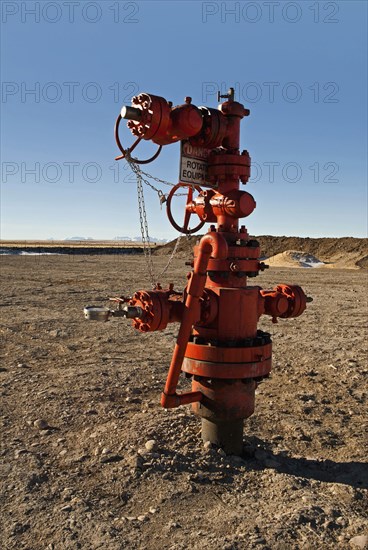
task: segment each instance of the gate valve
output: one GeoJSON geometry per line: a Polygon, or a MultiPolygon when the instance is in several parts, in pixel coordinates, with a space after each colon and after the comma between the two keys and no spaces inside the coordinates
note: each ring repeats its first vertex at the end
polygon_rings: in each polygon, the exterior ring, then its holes
{"type": "Polygon", "coordinates": [[[124,159],[128,152],[130,154],[142,139],[149,140],[159,145],[159,150],[149,159],[144,161],[132,160],[141,164],[151,162],[159,155],[163,146],[184,139],[194,136],[199,133],[202,127],[203,123],[202,115],[198,107],[191,105],[191,97],[186,97],[183,105],[172,108],[172,103],[167,101],[162,97],[151,94],[142,93],[132,98],[132,107],[124,106],[121,110],[116,122],[115,129],[115,135],[116,141],[122,153],[116,160],[124,159]],[[122,147],[119,136],[119,127],[122,119],[128,119],[127,126],[137,138],[131,147],[126,150],[122,147]]]}
{"type": "MultiPolygon", "coordinates": [[[[239,163],[238,170],[245,182],[249,176],[249,162],[239,154],[240,122],[242,118],[249,115],[250,111],[234,100],[234,93],[230,90],[225,103],[221,104],[217,110],[206,107],[198,107],[192,104],[189,96],[185,97],[185,103],[172,108],[172,103],[159,96],[146,93],[141,93],[133,97],[131,106],[123,106],[115,124],[115,136],[116,142],[122,154],[116,158],[117,161],[128,156],[134,162],[142,164],[151,162],[160,154],[162,146],[182,140],[188,140],[193,145],[199,145],[213,152],[217,147],[224,147],[239,157],[236,159],[228,157],[227,159],[230,164],[239,163]],[[142,160],[131,157],[131,153],[142,139],[151,141],[159,146],[158,150],[150,159],[142,160]],[[122,119],[128,120],[127,125],[133,135],[138,139],[127,149],[122,146],[119,135],[119,129],[122,119]]],[[[230,174],[228,169],[225,173],[230,174]]]]}
{"type": "Polygon", "coordinates": [[[142,290],[135,293],[129,303],[131,308],[136,308],[142,312],[140,315],[129,317],[133,319],[133,326],[142,332],[148,332],[165,329],[168,323],[180,320],[183,307],[182,293],[174,291],[172,284],[168,289],[164,290],[158,285],[151,291],[142,290]]]}
{"type": "Polygon", "coordinates": [[[201,229],[205,223],[206,219],[200,218],[202,219],[193,229],[189,228],[189,222],[192,214],[196,210],[192,210],[193,198],[193,191],[197,191],[201,197],[202,192],[201,188],[195,185],[179,183],[172,188],[166,200],[167,215],[170,222],[173,227],[178,231],[187,235],[195,233],[201,229]],[[184,221],[181,227],[175,220],[172,213],[172,200],[177,191],[187,188],[187,194],[186,205],[184,215],[184,221]]]}
{"type": "Polygon", "coordinates": [[[261,290],[260,292],[265,301],[264,304],[264,310],[265,314],[270,315],[274,323],[277,323],[277,317],[285,319],[298,317],[303,313],[306,307],[306,303],[312,300],[306,296],[301,287],[294,285],[279,285],[271,291],[267,291],[261,290]]]}

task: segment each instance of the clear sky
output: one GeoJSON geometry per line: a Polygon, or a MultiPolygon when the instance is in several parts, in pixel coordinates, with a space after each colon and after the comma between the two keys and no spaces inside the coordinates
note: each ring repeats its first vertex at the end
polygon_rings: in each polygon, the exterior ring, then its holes
{"type": "MultiPolygon", "coordinates": [[[[245,222],[250,234],[317,236],[367,236],[367,103],[367,1],[310,1],[288,2],[267,0],[226,2],[176,1],[2,1],[1,5],[2,27],[1,50],[2,94],[1,101],[2,239],[41,239],[80,236],[105,239],[140,234],[135,183],[122,162],[116,164],[113,157],[118,154],[113,135],[114,120],[122,107],[139,91],[151,92],[179,104],[189,94],[197,105],[217,106],[217,88],[224,93],[230,85],[236,88],[236,98],[252,111],[242,123],[241,146],[250,152],[253,164],[252,181],[245,187],[256,199],[257,209],[245,222]]],[[[177,234],[170,225],[155,193],[147,188],[145,193],[150,234],[156,237],[174,238],[177,234]]],[[[145,166],[149,173],[176,183],[178,178],[179,143],[165,147],[157,162],[145,166]]],[[[155,150],[151,143],[136,151],[143,156],[155,150]]],[[[128,144],[133,140],[125,127],[121,138],[128,144]]]]}

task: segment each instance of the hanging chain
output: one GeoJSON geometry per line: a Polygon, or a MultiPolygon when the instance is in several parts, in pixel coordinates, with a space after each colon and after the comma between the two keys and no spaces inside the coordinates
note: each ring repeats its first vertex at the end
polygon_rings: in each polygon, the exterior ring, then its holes
{"type": "Polygon", "coordinates": [[[160,201],[161,206],[166,201],[166,197],[162,191],[156,187],[143,177],[143,175],[154,180],[159,183],[162,183],[169,186],[174,186],[174,184],[153,176],[141,170],[138,164],[133,161],[132,157],[127,153],[125,158],[136,177],[137,187],[138,205],[140,221],[141,236],[143,245],[143,249],[151,284],[155,287],[159,279],[166,273],[174,258],[181,240],[182,236],[178,237],[172,252],[167,263],[160,274],[155,274],[152,256],[151,240],[149,235],[147,217],[145,205],[144,192],[142,183],[144,183],[157,193],[160,201]]]}
{"type": "Polygon", "coordinates": [[[180,234],[176,241],[175,245],[169,258],[167,263],[161,272],[159,276],[159,278],[164,275],[170,266],[175,256],[178,249],[179,244],[182,238],[182,234],[181,236],[180,234]]]}
{"type": "Polygon", "coordinates": [[[137,172],[137,186],[138,204],[140,221],[141,235],[143,245],[143,249],[150,278],[152,285],[156,284],[156,279],[154,271],[151,250],[151,244],[148,230],[148,226],[145,205],[143,189],[142,182],[139,172],[137,172]]]}

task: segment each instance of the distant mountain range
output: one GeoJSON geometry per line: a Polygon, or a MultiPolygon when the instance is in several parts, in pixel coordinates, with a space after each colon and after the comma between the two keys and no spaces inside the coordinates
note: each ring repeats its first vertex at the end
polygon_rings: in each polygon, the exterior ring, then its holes
{"type": "MultiPolygon", "coordinates": [[[[117,236],[112,240],[117,241],[138,242],[142,242],[142,237],[140,236],[131,237],[129,236],[117,236]]],[[[150,237],[150,242],[163,243],[171,242],[170,241],[170,239],[166,239],[155,237],[150,237]]]]}
{"type": "Polygon", "coordinates": [[[94,240],[93,238],[89,237],[83,237],[75,236],[73,237],[66,238],[63,240],[68,241],[90,241],[94,240]]]}
{"type": "MultiPolygon", "coordinates": [[[[93,241],[95,240],[100,241],[111,240],[115,241],[136,242],[142,242],[142,236],[129,237],[131,236],[117,236],[112,239],[94,239],[90,237],[72,236],[74,237],[69,237],[64,239],[64,241],[93,241]]],[[[154,237],[150,237],[150,242],[155,243],[166,243],[170,241],[170,239],[162,239],[154,237]]],[[[47,240],[55,240],[51,238],[47,240]]]]}

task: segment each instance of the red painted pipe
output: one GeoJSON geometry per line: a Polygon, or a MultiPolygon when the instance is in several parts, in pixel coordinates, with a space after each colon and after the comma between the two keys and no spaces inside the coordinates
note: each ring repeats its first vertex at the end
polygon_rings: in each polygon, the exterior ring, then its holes
{"type": "Polygon", "coordinates": [[[228,245],[221,233],[211,232],[203,236],[199,244],[198,253],[194,266],[193,271],[188,287],[188,292],[184,308],[182,319],[165,386],[161,399],[161,405],[165,408],[172,408],[184,404],[201,401],[202,396],[201,392],[191,392],[180,395],[176,393],[177,385],[186,349],[190,336],[193,324],[199,319],[199,301],[203,293],[206,281],[206,274],[208,262],[211,256],[216,259],[226,259],[228,254],[228,245]]]}

